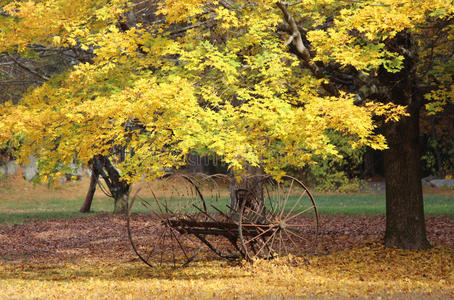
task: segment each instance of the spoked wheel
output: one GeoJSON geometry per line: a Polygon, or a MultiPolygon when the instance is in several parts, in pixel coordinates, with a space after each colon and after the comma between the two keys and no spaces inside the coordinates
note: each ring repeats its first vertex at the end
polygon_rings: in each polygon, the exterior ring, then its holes
{"type": "Polygon", "coordinates": [[[184,227],[178,226],[181,220],[189,220],[195,214],[193,204],[201,201],[201,194],[197,187],[189,177],[182,175],[169,175],[161,179],[146,183],[135,192],[130,204],[128,214],[128,235],[134,251],[143,262],[150,266],[169,267],[173,268],[186,265],[195,259],[202,245],[196,237],[190,234],[186,234],[184,227]]]}
{"type": "Polygon", "coordinates": [[[240,204],[239,236],[243,252],[246,259],[251,260],[258,258],[269,259],[290,254],[296,255],[314,251],[316,246],[319,219],[317,209],[313,197],[304,185],[298,179],[284,175],[278,183],[270,177],[264,175],[263,180],[258,181],[259,186],[254,191],[242,190],[237,191],[240,204]]]}

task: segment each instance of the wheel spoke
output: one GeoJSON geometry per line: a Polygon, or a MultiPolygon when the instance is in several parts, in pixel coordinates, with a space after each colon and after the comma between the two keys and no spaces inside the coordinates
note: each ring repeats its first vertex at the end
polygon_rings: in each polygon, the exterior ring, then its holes
{"type": "Polygon", "coordinates": [[[307,190],[304,190],[303,194],[302,192],[301,194],[295,202],[295,203],[290,210],[286,215],[284,218],[285,219],[289,217],[287,216],[290,216],[295,208],[296,208],[298,204],[304,195],[306,194],[307,190]]]}
{"type": "Polygon", "coordinates": [[[152,248],[152,250],[150,250],[146,259],[144,260],[148,261],[149,261],[149,260],[151,256],[155,251],[158,247],[156,246],[159,245],[159,241],[162,241],[163,239],[163,235],[164,237],[165,229],[161,234],[159,238],[158,239],[158,243],[155,244],[152,248]]]}
{"type": "Polygon", "coordinates": [[[251,243],[250,242],[255,240],[260,237],[264,234],[274,229],[272,228],[274,227],[270,227],[270,228],[253,237],[253,238],[245,242],[245,244],[251,243]]]}
{"type": "Polygon", "coordinates": [[[158,206],[160,212],[163,213],[163,212],[160,205],[159,201],[151,186],[151,184],[148,184],[149,188],[151,191],[154,199],[158,206]]]}
{"type": "MultiPolygon", "coordinates": [[[[259,254],[267,244],[269,242],[273,235],[271,235],[265,243],[264,241],[264,243],[257,252],[257,254],[259,254]]],[[[276,232],[277,231],[273,232],[276,233],[276,232]]]]}
{"type": "Polygon", "coordinates": [[[275,241],[277,234],[278,231],[281,231],[279,230],[277,230],[273,233],[273,237],[271,241],[270,246],[271,250],[275,251],[274,250],[274,249],[273,245],[275,241]]]}
{"type": "Polygon", "coordinates": [[[188,255],[187,255],[186,251],[181,243],[179,239],[176,235],[174,231],[176,230],[174,228],[170,228],[170,230],[173,236],[177,242],[183,253],[187,260],[188,259],[189,259],[188,255]]]}
{"type": "Polygon", "coordinates": [[[284,232],[287,232],[295,236],[296,237],[297,237],[302,240],[307,240],[307,238],[304,238],[304,237],[297,234],[293,231],[291,230],[287,230],[284,232]]]}
{"type": "Polygon", "coordinates": [[[271,211],[273,215],[276,215],[277,209],[276,205],[274,205],[273,200],[272,202],[273,198],[271,194],[270,196],[270,192],[268,186],[269,185],[265,185],[265,188],[267,196],[268,201],[271,208],[271,211]]]}
{"type": "Polygon", "coordinates": [[[293,219],[299,216],[308,211],[309,211],[314,208],[313,205],[312,207],[308,207],[308,208],[295,214],[295,215],[289,217],[284,221],[288,221],[293,219]]]}
{"type": "Polygon", "coordinates": [[[281,196],[280,198],[281,187],[280,183],[277,183],[277,192],[278,204],[278,208],[277,208],[278,210],[277,209],[276,214],[280,214],[279,213],[278,209],[279,211],[281,208],[281,196]]]}
{"type": "Polygon", "coordinates": [[[299,247],[297,244],[291,237],[287,232],[288,231],[284,231],[284,232],[287,236],[291,242],[292,242],[296,249],[300,248],[299,247]]]}
{"type": "Polygon", "coordinates": [[[279,230],[279,255],[281,255],[282,251],[281,252],[282,244],[282,230],[279,230]]]}
{"type": "Polygon", "coordinates": [[[294,180],[292,179],[289,189],[282,208],[280,213],[279,217],[281,220],[283,213],[284,213],[287,202],[290,196],[291,191],[293,186],[294,180]]]}

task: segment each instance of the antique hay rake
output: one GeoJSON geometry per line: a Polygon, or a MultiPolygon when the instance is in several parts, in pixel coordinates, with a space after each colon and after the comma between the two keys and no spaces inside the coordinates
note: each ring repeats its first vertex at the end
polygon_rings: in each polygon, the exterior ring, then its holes
{"type": "Polygon", "coordinates": [[[315,202],[311,194],[299,180],[290,176],[284,176],[278,181],[267,175],[253,175],[245,177],[239,184],[232,184],[233,177],[226,175],[195,175],[169,174],[160,179],[147,183],[136,191],[130,203],[127,222],[129,239],[135,252],[142,261],[150,266],[158,265],[165,266],[185,266],[197,257],[204,257],[202,249],[204,244],[219,257],[231,260],[244,258],[251,261],[257,258],[269,259],[290,254],[297,255],[314,251],[318,234],[319,218],[315,202]]]}

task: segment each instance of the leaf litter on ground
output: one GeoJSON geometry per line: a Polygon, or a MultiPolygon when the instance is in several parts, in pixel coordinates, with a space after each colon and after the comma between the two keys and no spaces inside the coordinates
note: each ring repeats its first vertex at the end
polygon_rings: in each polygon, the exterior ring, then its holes
{"type": "Polygon", "coordinates": [[[428,236],[434,247],[426,251],[409,251],[383,248],[381,241],[384,229],[384,217],[359,217],[331,216],[322,218],[320,237],[316,255],[306,255],[302,257],[285,257],[269,261],[258,260],[253,263],[240,262],[235,264],[205,256],[203,260],[195,262],[184,268],[173,269],[148,267],[135,258],[128,241],[124,218],[119,216],[103,215],[65,220],[36,221],[20,225],[0,225],[0,295],[6,298],[37,298],[56,299],[107,298],[111,299],[140,298],[285,298],[343,297],[402,298],[415,297],[454,298],[454,220],[448,216],[427,217],[428,236]]]}

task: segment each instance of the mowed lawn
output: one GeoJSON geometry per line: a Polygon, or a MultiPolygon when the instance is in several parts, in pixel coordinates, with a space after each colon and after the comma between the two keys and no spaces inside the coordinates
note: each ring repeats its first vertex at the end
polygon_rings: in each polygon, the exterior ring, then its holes
{"type": "MultiPolygon", "coordinates": [[[[82,214],[78,212],[83,202],[88,185],[87,179],[81,182],[65,184],[49,190],[46,186],[35,186],[22,180],[18,180],[0,185],[0,224],[18,224],[32,220],[42,220],[58,218],[70,218],[102,213],[110,213],[113,209],[113,200],[104,195],[98,187],[92,206],[92,212],[88,214],[82,214]]],[[[315,194],[314,198],[320,215],[377,215],[385,213],[385,194],[359,193],[357,194],[315,194]]],[[[445,215],[454,216],[454,191],[442,190],[441,194],[431,192],[424,195],[425,214],[430,215],[445,215]]],[[[293,205],[291,198],[287,204],[289,208],[293,205]]]]}
{"type": "MultiPolygon", "coordinates": [[[[113,209],[113,200],[103,197],[94,199],[92,206],[92,212],[88,214],[83,214],[78,212],[85,198],[64,199],[62,198],[54,198],[45,200],[25,199],[10,201],[4,199],[0,200],[0,224],[19,224],[31,220],[42,220],[60,218],[70,218],[103,213],[110,213],[113,209]]],[[[385,213],[385,196],[382,194],[351,194],[347,195],[316,195],[314,198],[320,215],[376,215],[385,213]]],[[[424,207],[426,215],[445,215],[454,216],[454,196],[429,194],[424,197],[424,207]]],[[[288,207],[293,203],[289,200],[288,207]]]]}

